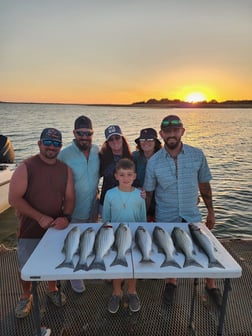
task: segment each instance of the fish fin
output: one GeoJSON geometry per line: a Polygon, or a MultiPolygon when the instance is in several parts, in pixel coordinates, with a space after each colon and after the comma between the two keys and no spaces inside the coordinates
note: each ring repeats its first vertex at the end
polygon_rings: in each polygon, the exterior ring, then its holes
{"type": "Polygon", "coordinates": [[[178,268],[182,268],[181,267],[175,260],[165,260],[161,265],[160,267],[164,267],[173,266],[178,268]]]}
{"type": "Polygon", "coordinates": [[[95,259],[94,260],[89,267],[88,270],[97,269],[103,270],[106,271],[106,267],[104,262],[103,260],[99,261],[95,259]]]}
{"type": "Polygon", "coordinates": [[[205,268],[195,260],[193,259],[186,259],[184,263],[183,267],[195,266],[203,268],[205,268]]]}
{"type": "Polygon", "coordinates": [[[209,262],[208,267],[209,268],[218,267],[216,268],[221,268],[225,269],[225,268],[218,260],[214,260],[216,261],[209,262]]]}
{"type": "Polygon", "coordinates": [[[125,253],[127,253],[131,252],[132,246],[132,244],[127,250],[125,253]]]}
{"type": "Polygon", "coordinates": [[[174,242],[174,246],[177,254],[179,253],[183,253],[183,252],[179,245],[175,243],[174,242]]]}
{"type": "Polygon", "coordinates": [[[79,271],[77,270],[81,270],[88,271],[88,267],[87,263],[82,264],[78,263],[73,271],[74,272],[79,271]]]}
{"type": "Polygon", "coordinates": [[[110,266],[121,265],[127,267],[128,267],[128,263],[127,262],[126,257],[122,256],[124,257],[119,257],[118,259],[117,255],[114,260],[111,264],[110,266]]]}
{"type": "Polygon", "coordinates": [[[54,268],[56,269],[61,268],[65,268],[63,267],[68,268],[74,269],[74,265],[73,262],[66,262],[64,261],[56,267],[54,268]]]}
{"type": "Polygon", "coordinates": [[[114,241],[111,247],[112,252],[113,251],[117,251],[116,241],[114,241]]]}
{"type": "Polygon", "coordinates": [[[156,244],[157,248],[157,252],[160,253],[162,253],[163,255],[164,252],[162,248],[161,248],[157,245],[156,244]]]}

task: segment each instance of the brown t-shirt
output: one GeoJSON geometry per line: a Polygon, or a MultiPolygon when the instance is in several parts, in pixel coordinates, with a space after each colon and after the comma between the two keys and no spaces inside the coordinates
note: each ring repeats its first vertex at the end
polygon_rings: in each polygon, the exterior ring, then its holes
{"type": "MultiPolygon", "coordinates": [[[[40,159],[39,154],[23,161],[27,168],[28,176],[28,186],[24,198],[31,206],[39,211],[43,214],[56,218],[62,215],[62,210],[67,182],[67,165],[57,159],[56,164],[50,165],[40,159]]],[[[47,231],[41,227],[38,222],[31,218],[21,214],[19,217],[20,220],[18,234],[18,238],[41,238],[44,234],[47,231]]]]}

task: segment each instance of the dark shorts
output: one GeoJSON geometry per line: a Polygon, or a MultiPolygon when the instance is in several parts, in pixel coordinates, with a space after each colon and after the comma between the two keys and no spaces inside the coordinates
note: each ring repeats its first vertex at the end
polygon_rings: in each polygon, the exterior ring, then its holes
{"type": "Polygon", "coordinates": [[[19,238],[18,240],[17,249],[17,253],[19,265],[19,271],[21,272],[22,269],[25,264],[31,255],[38,244],[40,242],[41,238],[37,239],[33,239],[19,238]]]}

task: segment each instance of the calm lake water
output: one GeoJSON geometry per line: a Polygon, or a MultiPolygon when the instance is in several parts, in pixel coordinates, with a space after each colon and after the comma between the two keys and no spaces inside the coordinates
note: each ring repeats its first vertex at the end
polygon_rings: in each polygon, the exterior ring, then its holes
{"type": "MultiPolygon", "coordinates": [[[[163,109],[116,107],[99,107],[79,105],[27,104],[0,104],[0,132],[9,137],[13,144],[17,163],[38,152],[37,142],[44,127],[55,127],[62,131],[64,145],[70,144],[73,137],[72,133],[74,120],[81,115],[86,115],[92,119],[94,131],[93,142],[100,146],[104,141],[104,129],[111,124],[119,124],[133,151],[135,147],[134,139],[138,137],[140,129],[147,127],[152,127],[159,131],[161,119],[169,114],[177,114],[182,118],[186,131],[182,142],[201,148],[207,157],[213,177],[212,183],[213,198],[216,215],[216,226],[213,232],[218,238],[232,237],[237,238],[252,238],[252,212],[251,208],[252,192],[252,109],[163,109]]],[[[10,210],[6,214],[0,215],[0,243],[4,230],[5,234],[13,234],[13,227],[8,224],[7,233],[5,223],[15,223],[14,211],[10,210]]],[[[204,205],[200,204],[202,211],[204,222],[205,212],[204,205]]]]}

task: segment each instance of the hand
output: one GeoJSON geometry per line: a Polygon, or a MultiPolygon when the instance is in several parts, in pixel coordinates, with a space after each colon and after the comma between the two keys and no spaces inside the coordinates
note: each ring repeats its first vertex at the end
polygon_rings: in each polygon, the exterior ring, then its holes
{"type": "Polygon", "coordinates": [[[47,229],[52,226],[52,224],[54,220],[52,217],[46,215],[42,215],[39,220],[38,222],[41,227],[45,229],[47,229]]]}
{"type": "Polygon", "coordinates": [[[57,218],[52,222],[51,227],[52,227],[59,230],[65,229],[68,225],[69,224],[69,220],[65,217],[59,217],[57,218]]]}
{"type": "Polygon", "coordinates": [[[141,196],[145,201],[146,197],[146,190],[142,188],[140,188],[141,192],[141,196]]]}
{"type": "Polygon", "coordinates": [[[206,221],[205,223],[209,230],[212,230],[214,228],[215,224],[215,217],[214,212],[209,212],[207,216],[206,221]]]}

